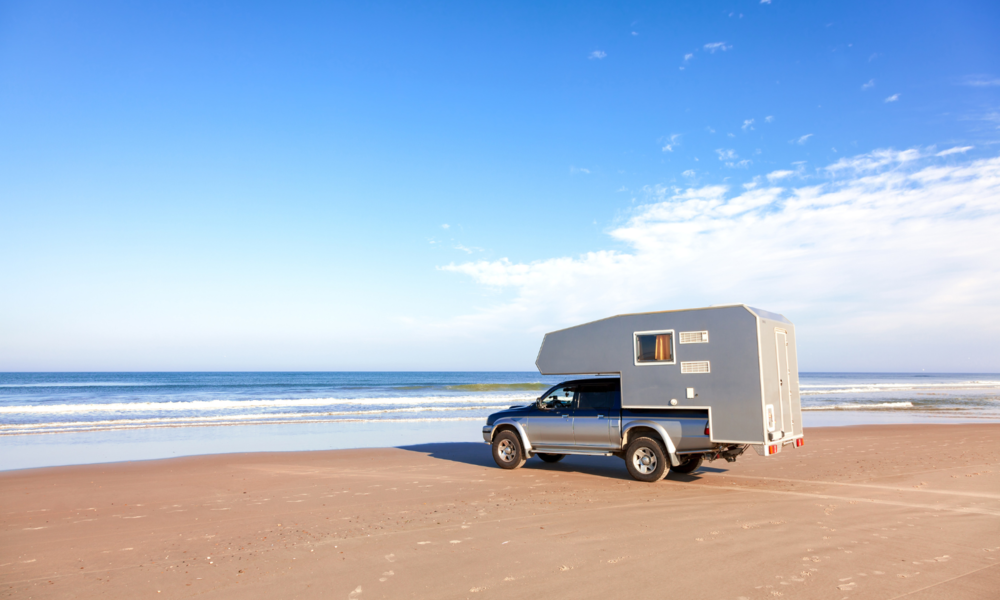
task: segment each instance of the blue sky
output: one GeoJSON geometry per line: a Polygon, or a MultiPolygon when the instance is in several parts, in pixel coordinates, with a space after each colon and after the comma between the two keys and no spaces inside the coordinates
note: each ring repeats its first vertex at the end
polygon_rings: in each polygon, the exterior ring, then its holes
{"type": "Polygon", "coordinates": [[[1000,241],[1000,4],[985,2],[773,2],[552,3],[119,3],[1,2],[0,10],[0,370],[171,370],[530,369],[543,332],[612,314],[740,302],[787,314],[797,325],[803,370],[1000,371],[1000,241]]]}

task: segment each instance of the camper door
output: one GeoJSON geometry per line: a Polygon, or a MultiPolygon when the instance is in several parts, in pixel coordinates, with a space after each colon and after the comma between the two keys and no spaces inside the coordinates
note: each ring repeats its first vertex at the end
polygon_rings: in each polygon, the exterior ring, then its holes
{"type": "Polygon", "coordinates": [[[791,386],[790,363],[788,353],[788,333],[785,329],[775,328],[776,363],[777,371],[773,375],[777,380],[779,396],[779,401],[776,409],[778,414],[774,416],[776,428],[788,435],[792,435],[794,428],[791,394],[792,394],[791,386]]]}

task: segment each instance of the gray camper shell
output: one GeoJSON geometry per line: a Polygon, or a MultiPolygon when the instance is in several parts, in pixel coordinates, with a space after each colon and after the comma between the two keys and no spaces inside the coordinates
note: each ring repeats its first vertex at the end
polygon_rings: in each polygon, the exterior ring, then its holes
{"type": "Polygon", "coordinates": [[[543,375],[619,375],[622,411],[653,411],[666,416],[675,411],[680,415],[702,410],[707,414],[711,443],[752,445],[762,455],[777,453],[785,445],[803,436],[794,325],[782,315],[742,305],[620,315],[545,334],[535,365],[543,375]]]}

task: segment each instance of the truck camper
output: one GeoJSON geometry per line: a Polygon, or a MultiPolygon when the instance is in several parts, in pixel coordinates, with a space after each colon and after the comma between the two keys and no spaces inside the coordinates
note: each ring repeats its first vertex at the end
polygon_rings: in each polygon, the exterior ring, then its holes
{"type": "Polygon", "coordinates": [[[772,456],[787,446],[803,446],[794,326],[784,316],[744,305],[729,305],[704,308],[620,315],[545,334],[535,363],[541,374],[583,376],[551,387],[531,405],[518,406],[490,415],[483,429],[483,439],[493,447],[494,460],[502,468],[514,470],[534,455],[547,462],[556,462],[568,454],[617,456],[624,459],[631,476],[642,481],[658,481],[669,471],[693,473],[704,461],[722,458],[732,462],[751,446],[761,456],[772,456]]]}

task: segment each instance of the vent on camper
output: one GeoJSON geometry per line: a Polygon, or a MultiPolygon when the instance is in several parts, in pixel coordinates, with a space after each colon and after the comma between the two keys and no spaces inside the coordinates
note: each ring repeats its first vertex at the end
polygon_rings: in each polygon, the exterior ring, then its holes
{"type": "Polygon", "coordinates": [[[710,365],[709,361],[694,361],[690,362],[681,362],[681,374],[710,373],[710,365]]]}
{"type": "Polygon", "coordinates": [[[708,331],[696,331],[694,332],[680,332],[680,344],[697,343],[708,343],[709,340],[708,331]]]}

